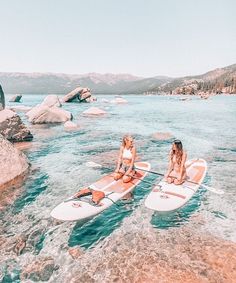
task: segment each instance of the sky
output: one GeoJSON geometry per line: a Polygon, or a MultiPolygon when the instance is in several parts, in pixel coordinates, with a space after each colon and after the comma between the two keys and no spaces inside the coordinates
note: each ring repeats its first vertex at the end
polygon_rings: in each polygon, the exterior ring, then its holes
{"type": "Polygon", "coordinates": [[[52,72],[74,74],[81,74],[94,72],[101,73],[128,73],[139,76],[146,77],[165,75],[174,77],[200,74],[216,68],[222,67],[236,63],[236,0],[230,0],[77,0],[0,0],[0,72],[52,72]]]}

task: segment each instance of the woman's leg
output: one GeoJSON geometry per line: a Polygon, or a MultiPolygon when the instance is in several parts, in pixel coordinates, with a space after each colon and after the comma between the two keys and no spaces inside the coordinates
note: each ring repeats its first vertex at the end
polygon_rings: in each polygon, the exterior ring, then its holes
{"type": "Polygon", "coordinates": [[[114,173],[114,180],[116,180],[116,181],[120,179],[124,174],[125,173],[119,172],[118,173],[114,173]]]}
{"type": "Polygon", "coordinates": [[[129,175],[124,175],[123,178],[123,182],[126,183],[130,182],[132,180],[135,173],[134,169],[129,175]]]}

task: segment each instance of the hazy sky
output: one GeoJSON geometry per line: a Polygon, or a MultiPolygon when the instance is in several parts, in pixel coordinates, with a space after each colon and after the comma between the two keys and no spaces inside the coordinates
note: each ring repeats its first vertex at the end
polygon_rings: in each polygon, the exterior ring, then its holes
{"type": "Polygon", "coordinates": [[[82,73],[94,72],[105,73],[129,73],[142,76],[153,76],[160,75],[179,76],[203,73],[212,69],[236,63],[236,0],[83,0],[0,0],[0,72],[37,72],[82,73]]]}

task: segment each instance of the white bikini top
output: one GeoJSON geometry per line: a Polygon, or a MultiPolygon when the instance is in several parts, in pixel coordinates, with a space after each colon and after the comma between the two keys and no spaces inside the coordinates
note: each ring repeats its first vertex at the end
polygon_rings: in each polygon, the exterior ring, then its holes
{"type": "Polygon", "coordinates": [[[123,152],[123,156],[121,156],[125,159],[132,159],[132,154],[131,149],[126,149],[124,146],[123,152]]]}

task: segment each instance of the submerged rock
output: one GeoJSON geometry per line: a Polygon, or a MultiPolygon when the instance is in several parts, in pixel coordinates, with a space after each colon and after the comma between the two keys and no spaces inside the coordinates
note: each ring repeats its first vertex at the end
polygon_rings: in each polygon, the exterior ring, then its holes
{"type": "Polygon", "coordinates": [[[51,107],[55,106],[60,107],[61,107],[61,104],[57,95],[50,95],[46,96],[41,104],[41,105],[51,107]]]}
{"type": "Polygon", "coordinates": [[[115,99],[111,101],[111,103],[116,104],[125,104],[129,102],[121,97],[116,97],[115,99]]]}
{"type": "Polygon", "coordinates": [[[48,281],[53,273],[53,271],[58,269],[58,268],[55,264],[54,259],[51,257],[42,257],[38,259],[29,264],[23,268],[21,275],[21,280],[26,280],[28,279],[34,281],[48,281]]]}
{"type": "Polygon", "coordinates": [[[81,249],[80,247],[72,247],[74,248],[69,248],[68,253],[69,251],[69,253],[73,259],[77,259],[84,253],[81,249]]]}
{"type": "Polygon", "coordinates": [[[8,109],[3,109],[5,110],[0,111],[0,134],[1,134],[7,139],[14,142],[21,141],[31,141],[33,138],[33,136],[29,130],[24,124],[18,114],[8,109]]]}
{"type": "Polygon", "coordinates": [[[29,162],[25,155],[17,149],[8,141],[1,135],[0,136],[0,157],[1,155],[0,162],[1,173],[0,176],[0,188],[7,183],[20,176],[26,173],[29,168],[30,163],[29,162]]]}
{"type": "Polygon", "coordinates": [[[9,101],[10,102],[20,102],[20,101],[22,97],[22,95],[18,94],[17,94],[12,97],[11,98],[9,101]]]}
{"type": "Polygon", "coordinates": [[[29,119],[30,122],[34,124],[54,123],[60,123],[65,122],[72,119],[72,114],[69,112],[65,110],[54,106],[50,107],[42,105],[37,105],[29,111],[26,114],[29,119]]]}
{"type": "Polygon", "coordinates": [[[174,137],[171,133],[165,132],[157,132],[158,133],[154,133],[152,136],[153,139],[156,140],[162,141],[169,140],[173,139],[174,137]]]}
{"type": "Polygon", "coordinates": [[[88,109],[83,112],[83,114],[88,115],[96,115],[94,116],[104,115],[108,113],[103,110],[96,107],[92,107],[88,109]]]}
{"type": "Polygon", "coordinates": [[[67,121],[66,123],[65,121],[64,128],[67,130],[77,130],[79,128],[77,124],[71,121],[67,121]]]}

